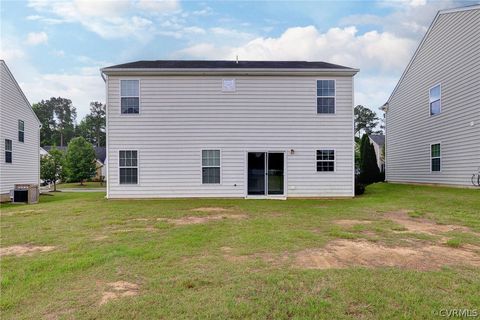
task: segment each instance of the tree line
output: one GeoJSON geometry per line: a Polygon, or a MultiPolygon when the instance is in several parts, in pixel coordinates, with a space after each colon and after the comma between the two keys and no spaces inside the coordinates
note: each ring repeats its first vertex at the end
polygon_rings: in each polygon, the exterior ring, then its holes
{"type": "Polygon", "coordinates": [[[31,106],[39,119],[42,125],[40,132],[40,142],[41,146],[67,146],[71,140],[77,137],[82,137],[91,144],[98,147],[106,145],[106,113],[104,104],[96,101],[90,103],[90,112],[77,124],[76,122],[77,112],[70,99],[59,97],[58,98],[52,97],[52,98],[35,103],[31,106]]]}

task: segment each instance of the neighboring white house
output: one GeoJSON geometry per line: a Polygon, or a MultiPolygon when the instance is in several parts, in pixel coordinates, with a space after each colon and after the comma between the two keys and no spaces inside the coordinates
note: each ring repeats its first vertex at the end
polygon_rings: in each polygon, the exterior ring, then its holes
{"type": "Polygon", "coordinates": [[[14,188],[14,184],[39,184],[40,168],[39,161],[40,127],[40,123],[27,99],[5,63],[3,60],[0,60],[0,73],[1,77],[0,94],[0,146],[2,150],[2,158],[0,162],[0,197],[2,201],[9,201],[10,191],[14,188]]]}
{"type": "Polygon", "coordinates": [[[386,180],[392,182],[405,182],[454,185],[466,186],[471,185],[471,177],[480,168],[480,4],[456,9],[440,11],[436,16],[388,101],[382,108],[386,111],[386,180]]]}
{"type": "Polygon", "coordinates": [[[381,134],[373,134],[369,136],[370,141],[374,147],[376,157],[377,164],[381,173],[385,171],[384,156],[384,151],[385,139],[385,135],[381,134]]]}
{"type": "Polygon", "coordinates": [[[322,62],[282,61],[139,61],[101,69],[107,91],[107,198],[194,197],[349,197],[354,196],[353,77],[359,70],[322,62]]]}

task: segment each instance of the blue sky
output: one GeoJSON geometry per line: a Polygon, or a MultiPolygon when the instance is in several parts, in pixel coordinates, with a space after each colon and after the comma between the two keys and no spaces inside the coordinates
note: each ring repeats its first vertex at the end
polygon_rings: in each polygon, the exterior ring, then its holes
{"type": "Polygon", "coordinates": [[[99,73],[99,67],[139,60],[172,59],[234,59],[238,55],[240,60],[319,60],[360,68],[355,85],[355,102],[376,110],[388,97],[418,44],[438,10],[478,3],[478,1],[461,1],[453,0],[439,1],[417,0],[380,1],[242,1],[119,0],[115,1],[89,0],[55,1],[50,0],[12,1],[1,1],[1,37],[0,58],[5,60],[31,103],[54,96],[70,97],[78,111],[78,120],[88,112],[90,100],[104,101],[104,85],[99,73]]]}

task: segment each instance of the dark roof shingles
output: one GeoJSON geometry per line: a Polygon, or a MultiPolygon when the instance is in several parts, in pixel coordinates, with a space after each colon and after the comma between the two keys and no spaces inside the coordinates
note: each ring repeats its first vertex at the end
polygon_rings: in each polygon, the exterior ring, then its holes
{"type": "Polygon", "coordinates": [[[305,61],[238,61],[216,60],[157,60],[147,61],[138,61],[106,67],[105,69],[179,69],[283,69],[340,69],[351,70],[352,68],[334,64],[319,61],[315,62],[305,61]]]}

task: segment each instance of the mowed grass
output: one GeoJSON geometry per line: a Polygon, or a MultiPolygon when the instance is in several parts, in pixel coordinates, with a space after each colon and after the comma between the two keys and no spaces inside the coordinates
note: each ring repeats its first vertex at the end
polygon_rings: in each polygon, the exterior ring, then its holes
{"type": "MultiPolygon", "coordinates": [[[[296,319],[437,319],[436,311],[451,308],[480,309],[480,269],[473,267],[445,267],[438,270],[422,271],[394,268],[377,268],[355,267],[343,269],[308,270],[255,257],[265,254],[275,257],[309,248],[321,248],[334,239],[369,239],[368,231],[375,232],[385,243],[396,244],[411,238],[429,241],[429,237],[413,233],[394,233],[399,227],[383,219],[385,213],[408,209],[411,215],[431,219],[439,223],[466,226],[480,233],[480,190],[472,190],[385,184],[368,186],[366,195],[352,199],[329,200],[295,199],[285,201],[267,200],[195,199],[161,200],[106,200],[103,193],[57,193],[52,196],[42,196],[38,205],[2,205],[1,210],[1,247],[23,244],[56,246],[56,250],[20,256],[2,256],[1,261],[1,319],[296,319]],[[191,211],[203,207],[227,208],[226,213],[247,215],[246,219],[225,219],[190,225],[176,225],[156,219],[211,215],[219,213],[191,211]],[[116,281],[126,281],[140,285],[138,295],[99,303],[107,284],[116,281]],[[333,222],[340,219],[369,219],[374,223],[343,228],[333,222]],[[230,259],[224,255],[227,246],[230,255],[252,257],[247,259],[230,259]]],[[[457,247],[466,244],[480,245],[479,237],[458,232],[451,234],[450,246],[457,247]]]]}
{"type": "Polygon", "coordinates": [[[80,183],[77,182],[73,183],[62,183],[57,185],[57,189],[61,190],[62,189],[70,188],[79,189],[84,189],[101,188],[105,189],[106,187],[106,183],[102,183],[104,184],[102,186],[100,182],[85,182],[81,185],[80,183]]]}

